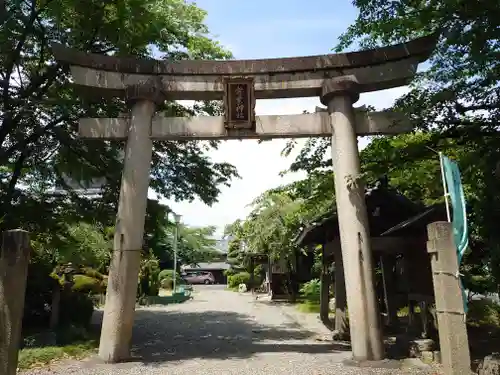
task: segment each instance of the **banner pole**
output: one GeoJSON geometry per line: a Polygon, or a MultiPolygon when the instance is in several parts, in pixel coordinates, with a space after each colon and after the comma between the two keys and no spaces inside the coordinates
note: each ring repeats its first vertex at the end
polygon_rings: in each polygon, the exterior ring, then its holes
{"type": "Polygon", "coordinates": [[[451,223],[451,218],[449,204],[449,195],[446,183],[444,168],[443,157],[442,152],[439,152],[440,164],[442,181],[444,192],[445,203],[447,216],[447,221],[451,223]]]}

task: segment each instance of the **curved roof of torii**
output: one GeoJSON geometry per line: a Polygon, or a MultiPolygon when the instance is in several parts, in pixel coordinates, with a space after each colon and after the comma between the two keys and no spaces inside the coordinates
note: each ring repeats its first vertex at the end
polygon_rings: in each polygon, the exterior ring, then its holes
{"type": "Polygon", "coordinates": [[[52,49],[57,60],[72,65],[106,71],[135,74],[164,75],[253,75],[279,73],[298,73],[334,70],[341,70],[347,68],[358,68],[398,61],[412,57],[421,62],[426,60],[430,55],[435,47],[439,34],[433,34],[404,43],[373,49],[353,52],[312,56],[280,58],[241,60],[194,60],[166,61],[150,59],[140,59],[132,57],[119,57],[82,52],[59,44],[53,44],[52,49]]]}

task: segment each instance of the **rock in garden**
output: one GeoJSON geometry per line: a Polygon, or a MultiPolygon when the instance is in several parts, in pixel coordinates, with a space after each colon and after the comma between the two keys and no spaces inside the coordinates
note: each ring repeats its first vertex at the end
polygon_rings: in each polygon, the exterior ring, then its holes
{"type": "Polygon", "coordinates": [[[242,283],[241,285],[240,283],[238,289],[240,293],[244,293],[247,292],[247,288],[246,284],[242,283]]]}
{"type": "Polygon", "coordinates": [[[478,368],[478,374],[481,375],[500,375],[500,354],[496,353],[493,354],[485,357],[483,361],[480,364],[478,368]]]}

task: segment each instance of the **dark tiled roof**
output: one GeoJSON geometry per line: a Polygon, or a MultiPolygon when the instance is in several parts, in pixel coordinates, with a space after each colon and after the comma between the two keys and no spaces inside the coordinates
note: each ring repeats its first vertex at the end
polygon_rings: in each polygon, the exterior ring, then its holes
{"type": "MultiPolygon", "coordinates": [[[[413,202],[397,191],[379,183],[374,186],[365,190],[365,197],[369,218],[370,232],[372,236],[379,236],[383,233],[404,221],[421,213],[426,209],[423,205],[413,202]]],[[[296,240],[297,245],[303,247],[310,245],[326,243],[339,236],[337,214],[335,210],[331,210],[330,212],[317,218],[304,227],[299,233],[296,240]]]]}

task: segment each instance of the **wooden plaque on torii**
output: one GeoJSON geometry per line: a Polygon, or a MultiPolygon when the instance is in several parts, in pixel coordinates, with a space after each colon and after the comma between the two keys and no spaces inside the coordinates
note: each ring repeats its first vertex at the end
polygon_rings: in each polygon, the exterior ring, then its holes
{"type": "Polygon", "coordinates": [[[234,77],[225,77],[223,83],[224,81],[224,122],[226,129],[255,129],[255,93],[254,78],[234,77]]]}

